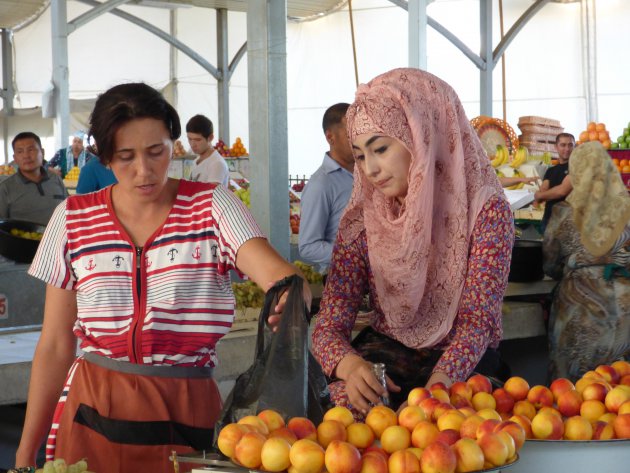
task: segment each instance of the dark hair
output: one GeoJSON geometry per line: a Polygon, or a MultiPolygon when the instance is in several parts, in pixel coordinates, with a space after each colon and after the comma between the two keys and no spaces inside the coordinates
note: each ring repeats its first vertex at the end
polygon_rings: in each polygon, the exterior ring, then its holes
{"type": "Polygon", "coordinates": [[[558,144],[561,138],[571,138],[575,144],[575,138],[573,134],[565,132],[558,134],[555,139],[555,144],[558,144]]]}
{"type": "Polygon", "coordinates": [[[24,132],[21,132],[16,135],[12,141],[12,148],[14,152],[15,150],[15,145],[16,141],[26,139],[31,139],[35,140],[41,150],[42,146],[40,137],[36,134],[32,132],[28,131],[24,132]]]}
{"type": "Polygon", "coordinates": [[[201,135],[206,139],[213,134],[213,124],[211,120],[203,115],[199,114],[194,116],[187,122],[186,127],[186,133],[196,133],[201,135]]]}
{"type": "Polygon", "coordinates": [[[93,110],[90,117],[90,128],[87,138],[94,137],[99,153],[99,158],[103,164],[107,164],[111,161],[114,151],[114,137],[118,129],[133,119],[144,118],[151,118],[163,121],[169,133],[172,140],[179,138],[181,131],[180,120],[176,110],[168,103],[161,93],[148,85],[143,83],[128,83],[115,86],[98,96],[93,110]]]}
{"type": "Polygon", "coordinates": [[[324,133],[332,127],[341,123],[350,105],[351,104],[345,103],[338,103],[331,106],[325,111],[323,118],[322,125],[324,133]]]}

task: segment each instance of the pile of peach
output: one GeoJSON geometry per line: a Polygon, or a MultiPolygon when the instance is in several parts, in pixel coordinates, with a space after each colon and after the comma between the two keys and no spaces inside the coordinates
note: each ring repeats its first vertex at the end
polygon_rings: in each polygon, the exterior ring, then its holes
{"type": "Polygon", "coordinates": [[[603,145],[605,149],[610,149],[612,145],[609,133],[604,123],[588,122],[586,130],[580,133],[576,144],[580,144],[591,141],[599,141],[603,145]]]}

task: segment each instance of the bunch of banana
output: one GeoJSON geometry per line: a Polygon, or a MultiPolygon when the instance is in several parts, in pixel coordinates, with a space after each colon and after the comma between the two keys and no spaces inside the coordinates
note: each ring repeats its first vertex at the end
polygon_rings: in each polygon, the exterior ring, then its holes
{"type": "Polygon", "coordinates": [[[509,160],[509,151],[505,145],[497,145],[495,157],[491,161],[491,165],[495,168],[507,163],[509,160]]]}
{"type": "Polygon", "coordinates": [[[521,145],[518,148],[514,155],[514,157],[511,163],[510,164],[511,167],[516,169],[517,168],[526,162],[528,157],[528,152],[527,148],[521,145]]]}
{"type": "Polygon", "coordinates": [[[547,152],[544,152],[542,156],[542,160],[544,164],[549,165],[551,164],[552,156],[550,152],[546,151],[547,152]]]}
{"type": "Polygon", "coordinates": [[[523,188],[525,184],[523,182],[519,182],[521,183],[518,183],[508,187],[506,187],[506,189],[511,190],[515,190],[523,188]]]}

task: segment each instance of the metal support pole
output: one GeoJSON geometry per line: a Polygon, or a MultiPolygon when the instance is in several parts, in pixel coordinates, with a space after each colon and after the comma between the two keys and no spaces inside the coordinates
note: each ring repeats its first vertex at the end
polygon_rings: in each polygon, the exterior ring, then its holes
{"type": "MultiPolygon", "coordinates": [[[[229,85],[230,79],[228,49],[228,13],[227,9],[222,8],[216,10],[217,40],[217,68],[220,72],[220,76],[217,82],[218,106],[218,128],[221,138],[226,144],[230,145],[229,114],[229,85]]],[[[215,136],[218,136],[215,130],[215,136]]]]}
{"type": "Polygon", "coordinates": [[[409,0],[408,5],[408,29],[409,33],[408,37],[409,61],[409,67],[418,68],[423,70],[427,70],[427,25],[428,19],[426,9],[430,0],[409,0]]]}
{"type": "Polygon", "coordinates": [[[596,39],[596,29],[595,0],[581,0],[581,20],[582,56],[584,90],[586,102],[586,117],[588,122],[598,122],[598,116],[597,76],[596,39]]]}
{"type": "Polygon", "coordinates": [[[492,40],[492,0],[480,0],[480,56],[483,62],[483,66],[480,70],[480,115],[492,116],[492,92],[493,84],[492,77],[494,66],[492,40]]]}
{"type": "MultiPolygon", "coordinates": [[[[171,103],[177,110],[178,106],[178,78],[177,74],[178,64],[178,50],[173,44],[169,44],[169,81],[171,85],[171,103]]],[[[169,13],[169,30],[172,37],[176,38],[178,34],[178,18],[177,9],[172,9],[169,13]]]]}
{"type": "Polygon", "coordinates": [[[270,241],[271,245],[284,257],[288,259],[290,255],[289,235],[288,162],[287,102],[286,34],[286,23],[287,11],[286,0],[252,0],[247,2],[248,8],[247,16],[248,94],[250,153],[254,157],[251,161],[252,174],[255,178],[251,184],[251,201],[253,214],[270,241]]]}
{"type": "Polygon", "coordinates": [[[3,132],[4,164],[8,163],[9,159],[9,148],[8,141],[9,129],[8,125],[9,119],[14,113],[13,103],[15,94],[13,83],[13,34],[12,30],[2,29],[1,31],[2,41],[2,92],[1,94],[3,102],[3,132]]]}
{"type": "Polygon", "coordinates": [[[69,134],[69,118],[70,114],[68,74],[69,76],[67,36],[68,37],[66,0],[51,0],[52,57],[53,69],[52,80],[54,87],[55,119],[54,121],[55,149],[67,146],[69,134]]]}

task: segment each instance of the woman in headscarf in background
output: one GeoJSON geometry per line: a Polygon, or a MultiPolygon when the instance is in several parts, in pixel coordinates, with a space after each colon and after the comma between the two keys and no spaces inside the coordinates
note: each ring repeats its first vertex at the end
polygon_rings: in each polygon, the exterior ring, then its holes
{"type": "Polygon", "coordinates": [[[569,174],[573,188],[566,201],[555,206],[544,236],[543,250],[545,274],[560,280],[552,302],[549,327],[550,363],[550,379],[565,377],[575,381],[587,371],[630,355],[630,229],[630,197],[619,173],[608,154],[599,142],[589,142],[575,149],[569,160],[569,174]]]}
{"type": "Polygon", "coordinates": [[[332,381],[330,388],[334,403],[351,407],[358,417],[386,395],[394,408],[406,401],[410,388],[442,382],[447,386],[465,379],[475,370],[500,377],[501,362],[496,349],[502,336],[501,305],[506,285],[514,235],[512,214],[498,180],[454,90],[439,78],[417,69],[395,69],[358,88],[356,99],[347,112],[348,131],[356,161],[354,191],[341,221],[327,281],[313,335],[313,352],[332,381]],[[369,292],[373,314],[372,323],[351,342],[352,332],[364,292],[369,292]],[[372,363],[384,362],[388,375],[386,392],[372,373],[372,363]]]}

